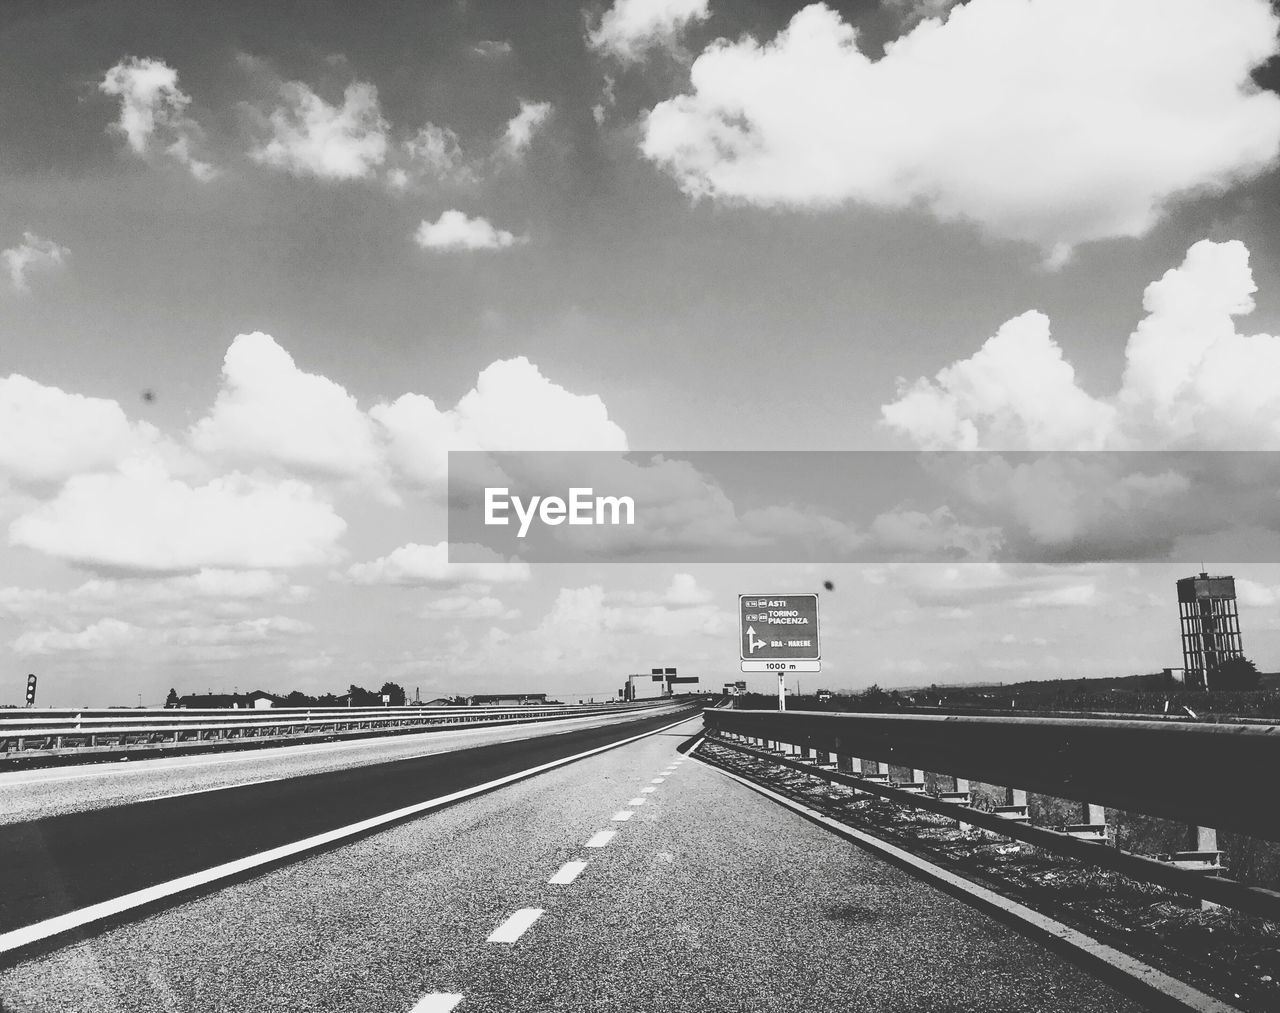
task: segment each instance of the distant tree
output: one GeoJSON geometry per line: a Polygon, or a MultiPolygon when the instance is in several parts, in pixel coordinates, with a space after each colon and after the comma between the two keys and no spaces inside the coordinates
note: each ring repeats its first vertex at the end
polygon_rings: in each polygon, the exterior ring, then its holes
{"type": "Polygon", "coordinates": [[[385,682],[381,688],[380,695],[391,697],[388,703],[392,706],[403,706],[406,701],[406,692],[403,687],[393,682],[385,682]]]}
{"type": "Polygon", "coordinates": [[[176,708],[179,704],[179,698],[175,688],[171,688],[169,691],[165,701],[165,708],[176,708]]]}
{"type": "Polygon", "coordinates": [[[285,699],[285,704],[290,707],[306,707],[315,705],[317,703],[316,699],[300,691],[294,690],[289,693],[285,699]]]}
{"type": "Polygon", "coordinates": [[[349,689],[351,707],[369,707],[381,705],[381,696],[367,689],[351,684],[349,689]]]}
{"type": "Polygon", "coordinates": [[[1258,689],[1260,676],[1255,663],[1245,657],[1241,656],[1228,659],[1222,662],[1209,673],[1208,685],[1210,690],[1225,690],[1229,691],[1258,689]]]}

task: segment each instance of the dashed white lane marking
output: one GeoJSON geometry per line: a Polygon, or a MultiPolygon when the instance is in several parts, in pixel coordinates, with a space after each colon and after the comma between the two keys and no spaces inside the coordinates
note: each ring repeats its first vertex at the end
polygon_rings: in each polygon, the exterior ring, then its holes
{"type": "Polygon", "coordinates": [[[630,800],[626,803],[629,806],[639,806],[644,804],[648,801],[643,797],[637,797],[630,800]]]}
{"type": "Polygon", "coordinates": [[[564,864],[556,874],[549,880],[549,884],[556,885],[566,885],[572,883],[587,866],[587,861],[571,861],[564,864]]]}
{"type": "Polygon", "coordinates": [[[544,909],[532,908],[525,908],[517,911],[490,934],[486,941],[493,943],[514,943],[544,914],[544,909]]]}
{"type": "MultiPolygon", "coordinates": [[[[348,825],[155,885],[0,934],[0,955],[119,914],[318,849],[497,788],[661,733],[692,719],[684,718],[671,724],[563,758],[557,759],[443,796],[421,802],[348,825]]],[[[591,846],[603,847],[615,832],[608,832],[605,842],[591,846]]]]}
{"type": "Polygon", "coordinates": [[[612,818],[614,822],[628,821],[632,816],[633,812],[629,810],[618,811],[612,818]]]}
{"type": "Polygon", "coordinates": [[[451,993],[433,993],[423,996],[409,1013],[450,1013],[464,998],[463,994],[451,993]]]}
{"type": "Polygon", "coordinates": [[[640,790],[642,793],[647,794],[656,792],[657,789],[653,787],[646,787],[640,790]]]}
{"type": "Polygon", "coordinates": [[[592,848],[602,848],[608,845],[616,835],[618,831],[609,830],[597,832],[585,845],[585,847],[592,848]]]}
{"type": "Polygon", "coordinates": [[[650,784],[661,784],[665,782],[665,778],[660,777],[652,780],[650,784]]]}

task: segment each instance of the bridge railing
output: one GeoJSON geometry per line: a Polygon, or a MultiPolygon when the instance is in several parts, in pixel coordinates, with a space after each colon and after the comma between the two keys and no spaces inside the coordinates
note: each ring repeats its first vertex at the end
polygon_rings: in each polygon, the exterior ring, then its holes
{"type": "Polygon", "coordinates": [[[1275,918],[1280,915],[1280,894],[1223,877],[1216,832],[1228,831],[1269,841],[1280,841],[1280,808],[1269,803],[1271,773],[1280,770],[1280,726],[1057,718],[707,710],[702,717],[710,739],[861,791],[953,817],[963,826],[977,826],[1197,896],[1275,918]],[[1163,818],[1187,826],[1187,850],[1153,858],[1110,847],[1105,818],[1106,808],[1163,818]],[[1080,803],[1080,822],[1053,827],[1032,826],[1027,800],[1029,792],[1080,803]],[[971,781],[1006,788],[1006,805],[984,810],[973,805],[971,781]],[[889,765],[910,770],[910,779],[892,781],[889,765]],[[926,773],[933,773],[934,793],[926,792],[926,773]],[[939,786],[949,778],[951,791],[939,786]]]}
{"type": "Polygon", "coordinates": [[[656,700],[635,704],[478,706],[426,707],[419,706],[377,707],[222,709],[33,709],[0,711],[0,762],[115,751],[216,747],[219,743],[234,744],[249,739],[264,740],[373,735],[443,726],[521,723],[571,717],[621,713],[653,706],[656,700]]]}

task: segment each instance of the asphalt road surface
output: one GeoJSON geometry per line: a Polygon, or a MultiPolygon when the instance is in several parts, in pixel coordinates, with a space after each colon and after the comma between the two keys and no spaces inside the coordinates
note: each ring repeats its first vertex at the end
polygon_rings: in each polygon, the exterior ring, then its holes
{"type": "Polygon", "coordinates": [[[511,1011],[794,1011],[808,1013],[1056,1011],[1117,1013],[1141,1008],[1040,945],[675,751],[701,724],[694,720],[177,904],[0,969],[0,1001],[6,1011],[357,1011],[361,1013],[511,1011]]]}
{"type": "Polygon", "coordinates": [[[624,713],[561,718],[543,722],[471,727],[444,726],[410,734],[174,756],[159,756],[0,772],[0,824],[26,821],[191,792],[216,790],[257,782],[332,771],[452,751],[471,746],[528,739],[563,730],[602,727],[628,722],[635,715],[624,713]]]}

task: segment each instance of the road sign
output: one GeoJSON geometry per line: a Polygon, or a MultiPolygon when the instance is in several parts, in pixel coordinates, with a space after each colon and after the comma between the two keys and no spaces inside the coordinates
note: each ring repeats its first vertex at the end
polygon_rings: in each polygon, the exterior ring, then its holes
{"type": "Polygon", "coordinates": [[[740,661],[740,671],[747,673],[776,672],[780,673],[799,672],[821,672],[821,660],[781,661],[746,660],[740,661]]]}
{"type": "Polygon", "coordinates": [[[820,650],[817,593],[770,595],[740,595],[740,648],[741,670],[745,672],[820,672],[820,650]]]}

